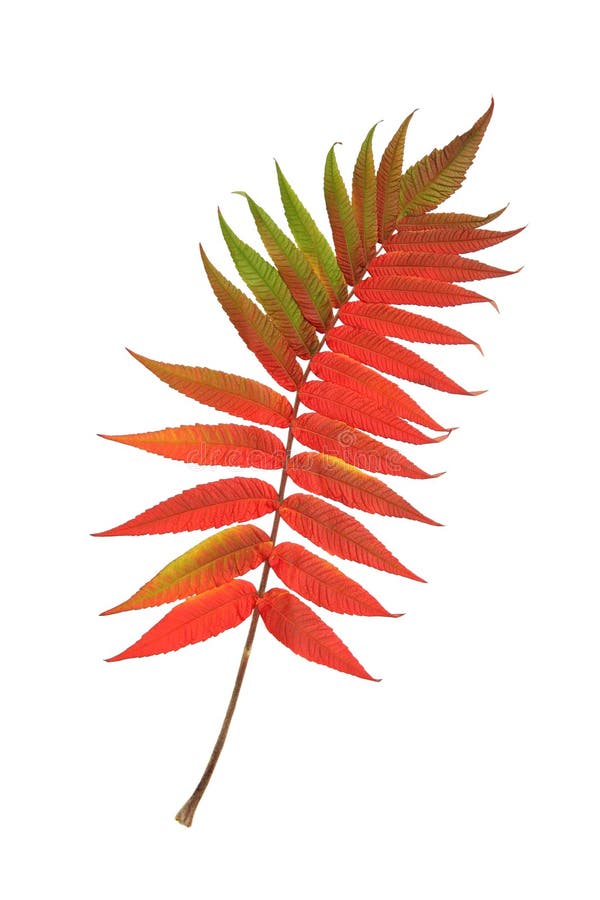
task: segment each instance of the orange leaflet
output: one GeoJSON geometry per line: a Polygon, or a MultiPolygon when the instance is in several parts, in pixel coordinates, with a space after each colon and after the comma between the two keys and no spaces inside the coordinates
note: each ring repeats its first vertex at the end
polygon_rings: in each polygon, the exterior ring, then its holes
{"type": "Polygon", "coordinates": [[[336,566],[322,559],[300,545],[289,542],[284,542],[275,548],[269,559],[270,566],[286,586],[300,594],[306,599],[332,612],[368,616],[391,616],[395,615],[386,611],[376,599],[361,586],[341,572],[336,566]]]}
{"type": "Polygon", "coordinates": [[[238,625],[250,615],[258,597],[255,586],[245,581],[235,581],[189,598],[171,611],[129,648],[108,660],[109,662],[138,657],[142,657],[174,651],[190,644],[200,642],[238,625]]]}
{"type": "Polygon", "coordinates": [[[355,296],[366,303],[384,303],[396,305],[414,305],[438,307],[450,307],[474,303],[489,303],[497,309],[494,301],[464,287],[449,283],[399,274],[393,269],[388,275],[388,270],[382,268],[376,272],[376,276],[363,280],[355,289],[355,296]]]}
{"type": "Polygon", "coordinates": [[[326,551],[336,556],[365,564],[377,569],[420,581],[424,580],[403,566],[383,544],[367,529],[351,516],[334,506],[318,498],[303,494],[292,494],[284,500],[280,508],[281,517],[292,528],[326,551]]]}
{"type": "Polygon", "coordinates": [[[332,350],[347,354],[362,362],[403,379],[449,393],[473,396],[483,392],[469,392],[456,383],[435,367],[410,350],[402,346],[373,333],[347,326],[334,328],[326,341],[332,350]]]}
{"type": "Polygon", "coordinates": [[[126,435],[99,435],[107,439],[170,458],[198,465],[241,467],[252,467],[264,469],[281,469],[285,458],[285,447],[278,437],[260,428],[233,424],[213,425],[197,425],[183,426],[145,433],[126,435]]]}
{"type": "Polygon", "coordinates": [[[340,311],[340,318],[345,324],[377,333],[414,342],[452,345],[471,344],[481,352],[481,346],[460,332],[434,320],[385,304],[357,302],[348,302],[340,311]]]}
{"type": "Polygon", "coordinates": [[[286,590],[273,588],[260,599],[258,604],[261,617],[267,628],[278,640],[295,653],[309,660],[349,674],[369,680],[376,681],[366,671],[332,630],[305,604],[286,590]]]}
{"type": "Polygon", "coordinates": [[[297,418],[292,427],[294,438],[300,443],[312,449],[335,456],[364,470],[407,477],[417,479],[423,479],[437,476],[428,474],[419,468],[399,452],[341,421],[329,418],[318,413],[305,413],[297,418]]]}
{"type": "Polygon", "coordinates": [[[288,427],[293,408],[287,399],[268,387],[252,379],[207,368],[172,364],[155,361],[129,351],[131,355],[164,382],[177,391],[215,409],[261,424],[272,425],[278,427],[288,427]]]}
{"type": "Polygon", "coordinates": [[[230,524],[234,522],[244,522],[273,512],[278,507],[278,494],[271,485],[259,479],[235,477],[197,486],[159,503],[121,525],[93,536],[111,536],[153,534],[199,530],[230,524]]]}
{"type": "Polygon", "coordinates": [[[436,281],[449,282],[463,282],[515,274],[515,271],[506,270],[491,266],[476,260],[445,253],[426,253],[399,251],[393,251],[374,258],[369,265],[370,274],[422,277],[436,281]]]}
{"type": "Polygon", "coordinates": [[[319,352],[311,362],[311,370],[323,380],[371,398],[371,405],[386,407],[392,414],[436,431],[448,431],[433,419],[404,391],[396,384],[346,354],[327,352],[319,352]]]}
{"type": "Polygon", "coordinates": [[[407,518],[434,525],[440,524],[425,516],[380,480],[337,458],[320,453],[312,453],[304,452],[292,457],[288,464],[288,472],[290,477],[298,486],[354,508],[387,516],[407,518]]]}
{"type": "Polygon", "coordinates": [[[425,444],[438,442],[446,437],[428,437],[385,407],[379,405],[376,399],[365,400],[365,396],[327,382],[315,381],[303,385],[299,393],[301,402],[306,406],[328,417],[339,416],[349,425],[361,428],[374,434],[413,444],[425,444]]]}

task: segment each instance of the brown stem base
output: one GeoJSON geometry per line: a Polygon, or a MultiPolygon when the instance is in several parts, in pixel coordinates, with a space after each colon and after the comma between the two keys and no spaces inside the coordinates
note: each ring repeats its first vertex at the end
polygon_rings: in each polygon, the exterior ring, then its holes
{"type": "Polygon", "coordinates": [[[196,809],[208,785],[223,748],[240,692],[255,635],[259,617],[258,606],[253,613],[249,630],[230,700],[218,737],[203,776],[193,793],[176,815],[176,820],[187,827],[191,826],[196,809]]]}

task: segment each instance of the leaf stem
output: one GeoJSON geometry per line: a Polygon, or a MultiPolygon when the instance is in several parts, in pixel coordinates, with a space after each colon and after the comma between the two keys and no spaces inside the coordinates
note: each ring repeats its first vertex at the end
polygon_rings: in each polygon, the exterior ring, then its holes
{"type": "MultiPolygon", "coordinates": [[[[209,783],[223,748],[229,729],[244,678],[256,631],[259,618],[259,609],[257,605],[252,614],[249,630],[238,669],[231,696],[219,734],[205,770],[195,790],[176,815],[176,820],[187,827],[191,826],[196,809],[209,783]]],[[[310,374],[310,359],[304,371],[296,392],[288,434],[284,462],[278,494],[280,505],[283,500],[288,476],[288,465],[294,440],[292,427],[297,414],[300,402],[300,391],[310,374]]],[[[268,558],[264,563],[258,590],[259,598],[264,595],[270,569],[268,558]]],[[[326,341],[330,330],[335,327],[339,317],[339,309],[335,314],[313,355],[320,352],[326,341]]],[[[279,508],[274,516],[270,540],[275,545],[280,519],[279,508]]],[[[354,285],[344,302],[350,300],[356,290],[354,285]]],[[[374,256],[378,256],[384,249],[382,245],[374,256]]]]}
{"type": "Polygon", "coordinates": [[[250,627],[242,655],[230,700],[227,709],[222,726],[208,763],[200,781],[193,793],[176,815],[176,820],[187,827],[191,826],[195,811],[210,781],[224,745],[242,685],[253,642],[259,618],[258,605],[253,612],[250,627]]]}

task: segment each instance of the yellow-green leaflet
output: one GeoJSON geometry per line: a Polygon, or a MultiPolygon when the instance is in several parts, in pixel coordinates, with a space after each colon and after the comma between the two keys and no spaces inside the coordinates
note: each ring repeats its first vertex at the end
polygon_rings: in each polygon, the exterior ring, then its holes
{"type": "Polygon", "coordinates": [[[291,231],[299,247],[307,257],[314,271],[326,290],[332,305],[337,306],[346,299],[347,290],[343,275],[330,245],[287,181],[278,164],[276,162],[277,174],[281,198],[287,220],[291,231]]]}
{"type": "Polygon", "coordinates": [[[293,351],[302,358],[308,359],[317,347],[318,341],[314,329],[303,317],[300,309],[277,270],[247,244],[238,238],[219,211],[219,216],[222,232],[233,260],[240,275],[282,334],[293,351]]]}

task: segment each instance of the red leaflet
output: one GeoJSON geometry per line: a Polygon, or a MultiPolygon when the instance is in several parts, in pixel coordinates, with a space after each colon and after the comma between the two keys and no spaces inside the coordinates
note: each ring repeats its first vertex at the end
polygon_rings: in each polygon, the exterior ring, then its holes
{"type": "Polygon", "coordinates": [[[357,583],[349,578],[333,565],[297,544],[285,542],[275,548],[269,559],[270,566],[286,586],[302,595],[305,599],[333,612],[369,616],[394,616],[383,608],[376,599],[357,583]]]}
{"type": "Polygon", "coordinates": [[[130,354],[170,387],[208,406],[254,422],[281,427],[287,427],[292,414],[292,407],[287,399],[270,388],[252,379],[207,368],[169,364],[152,360],[137,354],[130,350],[130,354]]]}
{"type": "Polygon", "coordinates": [[[292,427],[294,438],[300,443],[315,450],[329,454],[368,471],[397,475],[417,479],[424,479],[438,476],[427,474],[394,449],[374,439],[341,421],[328,418],[317,413],[306,413],[297,418],[292,427]]]}
{"type": "Polygon", "coordinates": [[[450,283],[435,281],[428,278],[418,278],[395,274],[384,274],[387,270],[382,269],[377,271],[376,277],[366,279],[356,286],[355,295],[361,300],[367,303],[383,303],[399,305],[414,305],[440,307],[450,307],[474,303],[489,303],[498,309],[494,301],[466,288],[450,283]]]}
{"type": "MultiPolygon", "coordinates": [[[[355,392],[372,398],[378,406],[384,406],[395,415],[436,431],[448,431],[434,420],[405,392],[395,384],[347,355],[329,352],[321,352],[315,356],[311,362],[311,369],[319,378],[342,387],[346,387],[355,392]]],[[[334,412],[333,417],[338,417],[334,412]]]]}
{"type": "Polygon", "coordinates": [[[499,243],[521,232],[523,228],[516,229],[504,232],[487,230],[479,230],[468,227],[453,227],[441,226],[436,228],[418,229],[412,230],[404,225],[386,243],[386,250],[401,250],[422,253],[455,254],[463,254],[481,250],[499,243]]]}
{"type": "Polygon", "coordinates": [[[346,326],[333,329],[328,337],[327,342],[331,349],[347,354],[358,360],[395,376],[445,392],[472,396],[482,393],[481,391],[469,392],[450,379],[431,364],[424,360],[412,351],[375,334],[346,326]]]}
{"type": "Polygon", "coordinates": [[[278,494],[271,485],[259,479],[235,477],[194,487],[156,505],[121,525],[106,531],[98,533],[93,536],[109,536],[153,534],[199,530],[230,524],[234,522],[244,522],[273,512],[278,507],[278,494]]]}
{"type": "Polygon", "coordinates": [[[407,422],[397,417],[387,408],[377,405],[375,398],[365,399],[365,396],[327,382],[315,381],[303,385],[299,393],[301,402],[310,408],[328,417],[339,416],[349,425],[358,427],[375,434],[413,444],[423,444],[439,442],[448,435],[432,438],[423,434],[407,422]]]}
{"type": "Polygon", "coordinates": [[[367,303],[359,302],[348,302],[340,311],[340,318],[345,324],[382,334],[414,342],[440,344],[471,344],[481,351],[481,346],[458,331],[429,318],[395,308],[386,304],[367,303]]]}
{"type": "Polygon", "coordinates": [[[318,498],[303,494],[293,494],[286,498],[280,507],[280,515],[289,526],[315,544],[333,555],[368,565],[374,568],[423,582],[424,580],[403,566],[372,533],[351,516],[334,506],[318,498]]]}
{"type": "Polygon", "coordinates": [[[288,462],[288,476],[299,486],[307,490],[356,509],[388,516],[407,518],[434,525],[440,524],[422,514],[390,488],[378,479],[334,457],[318,453],[303,452],[293,457],[288,462]]]}
{"type": "Polygon", "coordinates": [[[371,273],[417,277],[423,277],[438,281],[461,282],[504,276],[515,272],[494,267],[473,259],[467,259],[452,254],[393,251],[372,259],[368,268],[371,273]]]}
{"type": "Polygon", "coordinates": [[[305,604],[286,590],[274,588],[268,591],[259,601],[259,610],[266,627],[278,640],[295,653],[309,660],[355,676],[375,681],[366,671],[332,630],[305,604]]]}
{"type": "Polygon", "coordinates": [[[264,531],[253,525],[237,525],[210,536],[171,562],[141,588],[127,601],[102,613],[106,615],[129,610],[151,607],[186,598],[229,582],[255,568],[269,556],[272,548],[272,542],[264,531]]]}
{"type": "Polygon", "coordinates": [[[256,427],[231,424],[215,425],[197,425],[181,426],[148,433],[112,436],[100,435],[105,438],[169,458],[199,465],[247,467],[266,469],[282,469],[285,456],[285,446],[274,434],[256,427]]]}
{"type": "Polygon", "coordinates": [[[234,581],[190,598],[171,611],[129,648],[108,660],[110,662],[129,658],[149,656],[173,651],[190,644],[200,642],[238,625],[250,615],[258,597],[255,586],[245,581],[234,581]]]}

